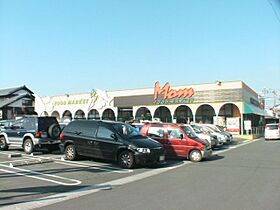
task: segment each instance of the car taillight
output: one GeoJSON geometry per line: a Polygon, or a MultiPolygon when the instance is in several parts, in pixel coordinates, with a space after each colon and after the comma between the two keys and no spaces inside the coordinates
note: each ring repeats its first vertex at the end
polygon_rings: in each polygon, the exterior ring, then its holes
{"type": "Polygon", "coordinates": [[[61,132],[60,137],[61,140],[64,139],[65,135],[62,133],[61,132]]]}
{"type": "Polygon", "coordinates": [[[37,137],[35,138],[40,138],[41,136],[41,132],[37,131],[35,135],[37,137]]]}

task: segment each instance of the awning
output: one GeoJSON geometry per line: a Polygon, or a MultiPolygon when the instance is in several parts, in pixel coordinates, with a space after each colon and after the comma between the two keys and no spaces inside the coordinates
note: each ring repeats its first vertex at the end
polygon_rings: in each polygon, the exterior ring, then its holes
{"type": "Polygon", "coordinates": [[[244,102],[244,114],[254,114],[258,115],[265,116],[267,115],[265,111],[266,110],[263,110],[253,105],[247,104],[249,103],[244,102]]]}

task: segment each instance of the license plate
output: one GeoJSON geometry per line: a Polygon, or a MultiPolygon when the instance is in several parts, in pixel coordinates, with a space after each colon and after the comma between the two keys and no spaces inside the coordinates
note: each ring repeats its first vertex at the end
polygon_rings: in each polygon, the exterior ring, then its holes
{"type": "Polygon", "coordinates": [[[159,159],[159,161],[164,161],[165,160],[165,156],[160,156],[159,159]]]}

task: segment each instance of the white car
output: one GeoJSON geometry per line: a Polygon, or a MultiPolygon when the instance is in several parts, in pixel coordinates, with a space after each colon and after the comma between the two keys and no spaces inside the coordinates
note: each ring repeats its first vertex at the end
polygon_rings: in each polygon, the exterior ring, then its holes
{"type": "Polygon", "coordinates": [[[217,138],[219,142],[219,144],[223,145],[223,144],[227,143],[227,137],[221,133],[216,131],[212,128],[208,126],[202,124],[200,125],[204,131],[208,132],[212,135],[217,136],[217,138]]]}
{"type": "Polygon", "coordinates": [[[203,124],[213,129],[217,132],[221,133],[222,134],[226,137],[227,141],[226,143],[232,143],[233,141],[233,139],[232,134],[229,133],[224,131],[222,127],[212,124],[203,124]]]}
{"type": "Polygon", "coordinates": [[[280,124],[274,123],[272,124],[266,124],[265,129],[265,140],[276,139],[280,139],[280,124]]]}
{"type": "Polygon", "coordinates": [[[200,138],[207,139],[207,141],[211,141],[212,146],[214,147],[218,147],[223,145],[224,144],[224,140],[223,137],[220,136],[220,134],[215,134],[217,133],[212,131],[214,130],[209,129],[211,128],[207,129],[206,126],[202,126],[202,124],[191,124],[191,126],[195,132],[196,134],[198,129],[200,131],[203,133],[200,138]],[[203,136],[204,134],[204,138],[203,136]]]}
{"type": "Polygon", "coordinates": [[[207,140],[210,145],[211,145],[211,136],[207,134],[204,134],[200,129],[198,126],[194,127],[195,125],[184,124],[184,126],[186,126],[190,128],[193,133],[195,133],[195,135],[201,139],[207,140]]]}

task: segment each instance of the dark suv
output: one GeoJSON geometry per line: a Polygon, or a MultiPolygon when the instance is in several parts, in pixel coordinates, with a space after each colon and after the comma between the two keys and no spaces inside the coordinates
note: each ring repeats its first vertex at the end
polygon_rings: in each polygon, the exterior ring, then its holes
{"type": "Polygon", "coordinates": [[[33,152],[37,147],[46,147],[50,152],[58,147],[60,141],[59,137],[61,130],[59,125],[55,117],[43,117],[29,116],[13,121],[9,126],[5,126],[0,132],[0,150],[7,150],[11,146],[21,146],[25,153],[29,154],[33,152]]]}
{"type": "Polygon", "coordinates": [[[164,161],[165,158],[163,146],[159,143],[149,138],[143,136],[134,128],[128,124],[119,122],[105,121],[77,120],[69,123],[63,130],[60,136],[61,138],[61,142],[60,146],[63,153],[64,151],[66,159],[71,160],[75,160],[80,155],[90,157],[117,161],[122,168],[131,168],[137,164],[153,164],[164,161]]]}

